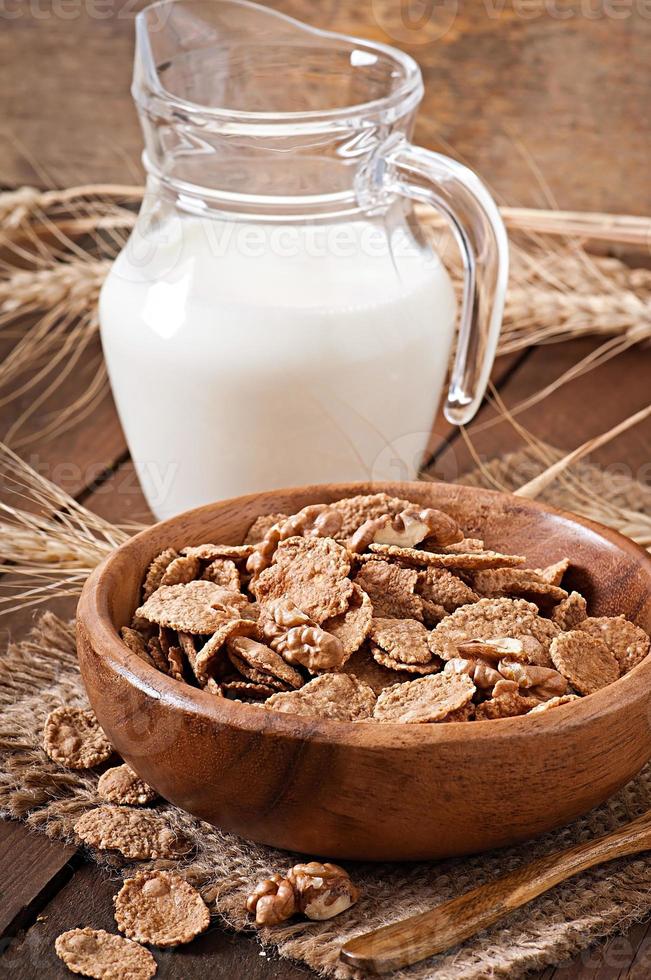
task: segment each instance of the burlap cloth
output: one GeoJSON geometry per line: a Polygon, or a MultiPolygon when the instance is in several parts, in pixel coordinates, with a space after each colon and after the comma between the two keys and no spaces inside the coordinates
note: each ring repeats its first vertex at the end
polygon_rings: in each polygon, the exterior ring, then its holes
{"type": "MultiPolygon", "coordinates": [[[[99,802],[96,792],[97,773],[73,773],[49,761],[39,745],[47,713],[61,704],[88,705],[76,663],[73,627],[47,612],[40,618],[28,639],[10,646],[0,664],[0,813],[17,818],[54,838],[73,841],[72,824],[81,813],[99,802]]],[[[424,910],[541,855],[609,831],[651,807],[651,765],[614,798],[570,826],[518,847],[440,863],[347,865],[362,892],[362,900],[351,910],[328,923],[296,923],[260,933],[260,941],[328,976],[347,978],[355,974],[337,959],[342,942],[369,929],[424,910]]],[[[570,880],[464,944],[394,976],[420,980],[474,980],[491,977],[520,977],[529,970],[560,962],[605,935],[651,913],[651,856],[610,863],[570,880]]],[[[251,928],[242,908],[247,891],[253,882],[293,863],[293,856],[242,840],[200,822],[172,806],[163,806],[171,824],[193,838],[197,850],[192,860],[180,862],[180,869],[198,886],[218,917],[235,930],[251,928]]],[[[651,512],[651,490],[626,478],[614,479],[591,466],[582,466],[579,474],[603,499],[634,510],[651,512]]],[[[512,487],[526,479],[531,460],[523,453],[490,465],[493,475],[512,487]]],[[[92,858],[125,874],[130,868],[119,857],[92,852],[92,858]]],[[[572,505],[571,490],[556,489],[546,493],[559,506],[572,505]]],[[[172,867],[174,862],[152,862],[157,866],[172,867]]],[[[483,482],[478,476],[463,482],[483,482]]]]}

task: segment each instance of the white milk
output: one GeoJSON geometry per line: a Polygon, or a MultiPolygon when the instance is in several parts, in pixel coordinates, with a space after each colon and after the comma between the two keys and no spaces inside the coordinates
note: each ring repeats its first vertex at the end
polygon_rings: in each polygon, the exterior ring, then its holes
{"type": "Polygon", "coordinates": [[[359,479],[409,479],[415,477],[441,393],[452,343],[456,309],[452,285],[438,258],[419,249],[401,225],[389,235],[379,219],[320,225],[267,226],[175,216],[133,239],[117,260],[102,291],[100,303],[101,335],[114,395],[137,471],[151,507],[160,519],[208,501],[285,485],[359,479]]]}

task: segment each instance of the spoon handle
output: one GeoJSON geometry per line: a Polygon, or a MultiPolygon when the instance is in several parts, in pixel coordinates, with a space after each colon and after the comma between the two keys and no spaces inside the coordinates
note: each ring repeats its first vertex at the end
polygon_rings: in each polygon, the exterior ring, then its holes
{"type": "Polygon", "coordinates": [[[439,953],[475,934],[559,883],[591,867],[613,859],[651,849],[651,812],[604,836],[572,847],[562,852],[545,856],[508,874],[430,910],[354,938],[343,946],[340,957],[348,964],[371,972],[383,973],[413,964],[434,954],[439,953]]]}

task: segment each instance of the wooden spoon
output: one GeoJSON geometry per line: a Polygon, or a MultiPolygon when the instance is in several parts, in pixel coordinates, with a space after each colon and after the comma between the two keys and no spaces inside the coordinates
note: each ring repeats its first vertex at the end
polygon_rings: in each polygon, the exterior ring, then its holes
{"type": "Polygon", "coordinates": [[[515,909],[527,903],[559,883],[591,867],[613,859],[651,849],[651,811],[641,817],[600,838],[574,846],[560,853],[545,856],[510,873],[430,910],[354,938],[341,948],[341,959],[349,965],[372,972],[383,973],[407,966],[452,947],[497,921],[515,909]]]}

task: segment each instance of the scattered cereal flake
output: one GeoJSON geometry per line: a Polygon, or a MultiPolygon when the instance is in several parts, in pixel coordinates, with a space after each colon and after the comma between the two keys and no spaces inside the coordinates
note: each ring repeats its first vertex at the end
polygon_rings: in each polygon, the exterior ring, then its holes
{"type": "Polygon", "coordinates": [[[478,601],[479,597],[476,592],[459,577],[443,568],[429,567],[418,573],[417,593],[423,598],[443,607],[445,611],[452,612],[461,606],[478,601]]]}
{"type": "Polygon", "coordinates": [[[567,703],[580,700],[579,695],[567,694],[560,696],[554,697],[539,704],[530,709],[529,714],[538,714],[567,703]]]}
{"type": "Polygon", "coordinates": [[[294,689],[303,686],[303,676],[277,653],[267,646],[250,638],[240,636],[230,638],[227,642],[227,649],[231,659],[242,660],[249,666],[257,670],[262,674],[277,678],[294,689]]]}
{"type": "Polygon", "coordinates": [[[273,686],[264,683],[247,680],[224,680],[220,685],[222,692],[228,696],[242,696],[246,698],[265,699],[278,692],[273,686]]]}
{"type": "Polygon", "coordinates": [[[194,674],[200,684],[205,685],[219,663],[220,655],[228,639],[235,637],[256,637],[260,634],[257,625],[254,621],[235,617],[223,620],[203,645],[195,636],[180,630],[178,634],[180,644],[194,674]]]}
{"type": "MultiPolygon", "coordinates": [[[[481,553],[486,551],[485,545],[483,539],[473,538],[463,538],[461,541],[449,544],[440,550],[446,553],[455,554],[481,553]]],[[[425,548],[429,546],[426,540],[423,545],[425,548]]],[[[437,550],[435,546],[432,550],[437,550]]]]}
{"type": "Polygon", "coordinates": [[[571,563],[569,558],[564,558],[559,561],[543,568],[535,570],[541,579],[555,586],[560,586],[564,575],[571,563]]]}
{"type": "Polygon", "coordinates": [[[543,600],[549,602],[559,602],[567,597],[567,592],[559,587],[542,580],[534,571],[527,569],[518,569],[501,568],[476,571],[473,577],[473,584],[476,591],[485,597],[518,596],[536,602],[543,600]]]}
{"type": "Polygon", "coordinates": [[[158,640],[162,654],[167,658],[170,647],[174,645],[176,636],[175,631],[163,626],[159,626],[158,640]]]}
{"type": "Polygon", "coordinates": [[[371,544],[368,549],[373,553],[402,561],[415,567],[447,567],[471,570],[475,569],[509,567],[523,564],[526,559],[520,556],[506,555],[491,551],[472,553],[462,553],[454,552],[438,553],[411,548],[402,548],[393,545],[371,544]]]}
{"type": "Polygon", "coordinates": [[[190,850],[190,844],[184,839],[179,837],[167,824],[163,816],[151,810],[141,810],[120,806],[105,804],[86,812],[75,822],[74,829],[83,842],[100,850],[117,850],[127,858],[136,860],[170,858],[182,856],[190,850]]]}
{"type": "Polygon", "coordinates": [[[390,670],[414,674],[425,675],[439,672],[441,668],[441,662],[438,657],[434,658],[429,662],[425,664],[408,664],[396,659],[375,644],[371,643],[370,648],[372,656],[378,664],[390,670]]]}
{"type": "Polygon", "coordinates": [[[146,601],[160,586],[163,575],[169,564],[178,557],[178,552],[172,548],[168,548],[155,557],[150,564],[144,580],[143,589],[143,601],[146,601]]]}
{"type": "Polygon", "coordinates": [[[467,722],[473,720],[475,716],[475,705],[471,702],[468,703],[455,711],[451,712],[443,718],[439,720],[438,724],[457,722],[467,722]]]}
{"type": "Polygon", "coordinates": [[[416,569],[404,568],[376,558],[363,564],[354,581],[369,597],[373,606],[373,614],[378,617],[388,617],[422,619],[423,614],[422,599],[415,593],[418,577],[416,569]]]}
{"type": "Polygon", "coordinates": [[[213,582],[215,584],[232,591],[239,591],[241,587],[240,575],[236,565],[231,559],[217,558],[212,561],[207,567],[202,575],[202,579],[213,582]]]}
{"type": "Polygon", "coordinates": [[[43,738],[43,747],[47,755],[54,761],[71,769],[77,770],[92,768],[108,760],[114,752],[113,747],[107,739],[92,710],[63,706],[51,711],[46,720],[43,738]]]}
{"type": "Polygon", "coordinates": [[[330,506],[341,515],[342,525],[338,535],[342,540],[350,538],[358,528],[368,520],[380,517],[386,514],[393,516],[410,507],[419,506],[407,500],[393,497],[382,492],[376,494],[362,495],[346,498],[333,502],[330,506]]]}
{"type": "Polygon", "coordinates": [[[526,714],[540,703],[537,698],[523,695],[518,692],[509,692],[485,701],[475,707],[475,717],[477,721],[490,720],[519,716],[526,714]]]}
{"type": "Polygon", "coordinates": [[[342,673],[329,673],[318,676],[297,691],[275,694],[265,703],[264,708],[282,712],[323,719],[346,721],[359,721],[371,717],[376,698],[375,692],[370,686],[348,674],[342,673]]]}
{"type": "Polygon", "coordinates": [[[245,681],[271,688],[273,691],[290,690],[292,686],[269,674],[250,666],[244,659],[239,657],[234,653],[227,654],[228,664],[235,672],[228,669],[225,664],[217,674],[221,683],[233,681],[238,682],[245,681]]]}
{"type": "Polygon", "coordinates": [[[619,664],[603,639],[580,629],[558,635],[551,644],[550,654],[554,665],[580,694],[588,695],[617,680],[620,675],[619,664]]]}
{"type": "Polygon", "coordinates": [[[127,647],[142,660],[151,666],[156,666],[156,665],[148,649],[147,641],[143,635],[137,630],[130,627],[121,627],[120,632],[121,638],[127,647]]]}
{"type": "Polygon", "coordinates": [[[458,655],[458,645],[471,640],[487,640],[497,638],[522,639],[527,660],[543,666],[550,666],[548,652],[552,638],[560,632],[555,624],[539,616],[537,606],[522,599],[498,598],[484,598],[475,603],[461,607],[444,619],[430,634],[430,646],[433,652],[445,659],[450,659],[458,655]]]}
{"type": "Polygon", "coordinates": [[[59,935],[55,941],[55,952],[71,972],[100,980],[148,980],[156,974],[157,964],[151,952],[132,940],[97,929],[87,927],[70,930],[59,935]]]}
{"type": "Polygon", "coordinates": [[[369,597],[358,584],[353,583],[353,590],[348,608],[345,612],[324,621],[322,625],[324,630],[337,638],[342,644],[346,659],[360,647],[368,635],[370,630],[373,613],[373,606],[369,597]]]}
{"type": "Polygon", "coordinates": [[[149,638],[148,645],[148,652],[153,665],[159,670],[164,673],[169,673],[169,664],[166,653],[164,653],[159,635],[149,638]]]}
{"type": "Polygon", "coordinates": [[[432,662],[432,654],[428,644],[428,632],[422,624],[412,619],[374,618],[371,625],[370,637],[374,643],[391,656],[392,659],[405,664],[426,664],[432,662]]]}
{"type": "Polygon", "coordinates": [[[206,930],[210,921],[209,910],[198,891],[178,874],[168,871],[151,870],[138,872],[134,877],[126,879],[115,899],[115,918],[118,928],[129,937],[137,941],[160,947],[171,947],[187,943],[206,930]]]}
{"type": "Polygon", "coordinates": [[[445,618],[448,613],[444,607],[427,599],[422,598],[422,614],[424,624],[430,629],[437,625],[441,620],[445,618]]]}
{"type": "Polygon", "coordinates": [[[185,665],[186,661],[181,647],[177,646],[171,646],[168,650],[167,654],[169,669],[169,675],[176,680],[183,682],[186,680],[185,673],[185,665]]]}
{"type": "Polygon", "coordinates": [[[372,717],[382,721],[406,724],[411,724],[441,721],[452,713],[458,711],[471,701],[476,689],[471,679],[466,674],[452,675],[438,674],[421,678],[394,686],[379,695],[372,717]]]}
{"type": "Polygon", "coordinates": [[[262,515],[257,518],[250,527],[244,540],[245,545],[256,544],[262,541],[267,533],[275,524],[283,522],[288,519],[289,515],[280,512],[275,514],[262,515]]]}
{"type": "Polygon", "coordinates": [[[151,623],[142,617],[139,617],[134,614],[131,619],[130,628],[140,633],[146,641],[155,633],[155,624],[151,623]]]}
{"type": "Polygon", "coordinates": [[[161,578],[159,587],[169,585],[186,584],[197,578],[201,568],[201,563],[198,557],[180,556],[170,562],[166,568],[161,578]]]}
{"type": "Polygon", "coordinates": [[[239,618],[240,611],[247,603],[246,597],[240,594],[206,581],[193,581],[189,583],[170,586],[162,586],[137,610],[136,614],[160,625],[190,633],[207,634],[215,632],[225,620],[239,618]]]}
{"type": "Polygon", "coordinates": [[[353,588],[348,575],[350,571],[350,561],[347,550],[330,538],[314,538],[292,537],[280,542],[275,552],[272,565],[262,571],[251,585],[251,590],[260,603],[281,598],[289,598],[318,625],[327,619],[345,612],[348,607],[353,588]]]}
{"type": "Polygon", "coordinates": [[[563,631],[569,631],[575,629],[587,616],[587,604],[585,598],[577,592],[573,591],[554,608],[551,614],[552,621],[563,631]]]}
{"type": "Polygon", "coordinates": [[[343,668],[344,672],[353,676],[371,687],[377,695],[384,689],[397,683],[412,679],[409,671],[398,669],[402,666],[396,663],[396,668],[386,667],[375,660],[366,644],[351,656],[343,668]]]}
{"type": "Polygon", "coordinates": [[[606,644],[618,663],[621,674],[625,674],[642,661],[649,652],[650,644],[650,638],[643,629],[628,620],[623,615],[614,617],[592,617],[586,618],[578,624],[577,629],[584,631],[590,635],[600,637],[606,644]]]}
{"type": "Polygon", "coordinates": [[[207,543],[196,546],[186,547],[180,550],[182,555],[199,558],[199,559],[211,561],[217,558],[226,558],[236,560],[243,560],[248,558],[254,551],[253,545],[248,544],[242,545],[232,545],[207,543]]]}
{"type": "Polygon", "coordinates": [[[98,783],[97,790],[100,797],[107,802],[125,805],[144,805],[153,801],[158,795],[154,789],[146,784],[126,763],[108,770],[100,776],[98,783]]]}

